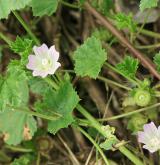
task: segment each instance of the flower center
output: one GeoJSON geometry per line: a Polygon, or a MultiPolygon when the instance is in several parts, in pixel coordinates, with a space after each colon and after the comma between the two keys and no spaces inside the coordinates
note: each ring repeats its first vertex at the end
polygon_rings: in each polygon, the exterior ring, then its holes
{"type": "Polygon", "coordinates": [[[151,99],[151,95],[149,91],[146,91],[141,89],[137,89],[135,95],[134,94],[134,99],[135,101],[138,106],[143,106],[141,107],[146,106],[150,103],[151,99]]]}
{"type": "Polygon", "coordinates": [[[156,138],[151,139],[149,143],[150,143],[151,147],[155,147],[159,148],[160,146],[160,140],[159,139],[155,137],[156,138]]]}
{"type": "Polygon", "coordinates": [[[139,98],[139,100],[142,100],[146,97],[144,95],[140,95],[139,98]]]}
{"type": "Polygon", "coordinates": [[[49,65],[47,64],[49,63],[48,59],[45,58],[41,60],[43,61],[41,62],[43,66],[49,65]]]}

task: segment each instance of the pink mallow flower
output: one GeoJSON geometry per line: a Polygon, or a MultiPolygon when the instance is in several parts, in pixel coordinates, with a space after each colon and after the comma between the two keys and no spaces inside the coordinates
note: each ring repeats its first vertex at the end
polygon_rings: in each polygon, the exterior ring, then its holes
{"type": "Polygon", "coordinates": [[[138,140],[141,144],[142,143],[146,144],[142,147],[148,150],[152,153],[160,149],[160,126],[157,128],[153,122],[152,122],[148,124],[145,124],[143,128],[144,130],[143,132],[141,131],[138,132],[138,140]]]}
{"type": "Polygon", "coordinates": [[[44,78],[49,74],[54,74],[55,72],[61,65],[58,61],[59,57],[59,53],[60,52],[56,51],[55,46],[51,46],[49,49],[46,44],[43,44],[39,47],[35,46],[33,47],[34,55],[29,55],[29,58],[28,56],[29,61],[27,65],[26,66],[28,69],[33,70],[33,76],[42,76],[40,77],[44,78]]]}

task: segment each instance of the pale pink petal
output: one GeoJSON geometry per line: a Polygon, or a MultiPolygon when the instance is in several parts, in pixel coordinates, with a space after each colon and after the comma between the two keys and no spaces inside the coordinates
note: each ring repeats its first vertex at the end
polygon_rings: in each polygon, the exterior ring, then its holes
{"type": "Polygon", "coordinates": [[[157,130],[157,128],[153,122],[152,122],[148,124],[145,124],[143,128],[144,128],[144,129],[143,133],[142,131],[138,132],[138,141],[145,144],[143,147],[144,148],[148,150],[152,153],[160,149],[160,128],[159,126],[157,130]]]}
{"type": "Polygon", "coordinates": [[[152,136],[153,135],[157,135],[157,128],[153,122],[152,122],[148,124],[145,124],[143,128],[144,128],[144,132],[147,132],[147,134],[152,136]]]}
{"type": "Polygon", "coordinates": [[[49,72],[44,72],[43,74],[42,72],[40,76],[43,78],[47,77],[48,73],[49,72]]]}
{"type": "Polygon", "coordinates": [[[35,55],[40,56],[41,56],[47,55],[49,49],[48,48],[46,44],[42,44],[42,45],[38,47],[36,46],[33,47],[33,52],[34,50],[35,55]]]}
{"type": "Polygon", "coordinates": [[[29,61],[27,65],[25,66],[29,69],[34,70],[36,66],[36,60],[37,60],[35,55],[29,55],[28,58],[29,61]]]}
{"type": "Polygon", "coordinates": [[[59,62],[56,62],[52,68],[50,68],[50,71],[49,69],[48,74],[54,74],[55,72],[61,65],[59,62]]]}
{"type": "Polygon", "coordinates": [[[138,142],[146,144],[147,143],[149,139],[147,139],[144,132],[138,132],[138,142]]]}
{"type": "Polygon", "coordinates": [[[55,46],[52,46],[49,50],[47,46],[48,45],[42,44],[42,45],[38,47],[36,46],[33,47],[33,52],[34,50],[35,55],[30,55],[29,58],[29,63],[27,64],[27,68],[33,70],[33,76],[41,76],[43,78],[47,76],[49,74],[54,74],[57,69],[62,65],[58,62],[57,61],[59,57],[59,52],[56,51],[55,46]]]}
{"type": "Polygon", "coordinates": [[[149,150],[150,153],[153,153],[157,151],[157,148],[153,148],[149,147],[146,145],[144,145],[143,148],[149,150]]]}
{"type": "Polygon", "coordinates": [[[49,74],[46,72],[34,70],[33,72],[33,76],[39,76],[43,78],[44,78],[49,74]]]}
{"type": "Polygon", "coordinates": [[[48,53],[51,58],[55,60],[53,61],[58,61],[59,57],[59,53],[60,52],[56,51],[55,46],[51,46],[49,49],[48,53]]]}

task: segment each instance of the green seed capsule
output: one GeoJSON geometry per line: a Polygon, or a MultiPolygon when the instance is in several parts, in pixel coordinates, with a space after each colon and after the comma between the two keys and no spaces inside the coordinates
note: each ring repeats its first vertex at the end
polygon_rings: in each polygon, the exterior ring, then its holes
{"type": "Polygon", "coordinates": [[[150,103],[151,99],[151,95],[149,91],[141,90],[137,90],[134,96],[134,99],[137,105],[142,107],[146,106],[150,103]]]}

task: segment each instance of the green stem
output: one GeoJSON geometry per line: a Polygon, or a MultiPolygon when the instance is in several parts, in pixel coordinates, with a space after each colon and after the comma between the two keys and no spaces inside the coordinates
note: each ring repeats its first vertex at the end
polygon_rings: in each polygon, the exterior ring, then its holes
{"type": "Polygon", "coordinates": [[[126,156],[126,157],[132,161],[132,163],[134,163],[136,165],[144,165],[144,163],[135,155],[124,146],[122,146],[118,148],[120,152],[126,156]]]}
{"type": "MultiPolygon", "coordinates": [[[[127,90],[132,90],[132,89],[121,84],[106,78],[101,76],[99,76],[96,78],[102,81],[116,86],[127,90]]],[[[74,73],[75,73],[74,70],[61,70],[61,72],[74,73]]]]}
{"type": "Polygon", "coordinates": [[[30,36],[35,42],[38,46],[40,43],[40,42],[34,34],[30,29],[28,26],[21,17],[16,11],[12,11],[15,16],[17,19],[21,24],[30,36]]]}
{"type": "Polygon", "coordinates": [[[159,48],[160,47],[160,43],[155,43],[157,44],[149,45],[145,45],[135,46],[136,48],[141,49],[146,49],[159,48]]]}
{"type": "Polygon", "coordinates": [[[0,33],[0,38],[5,41],[9,46],[11,42],[11,40],[10,40],[2,33],[0,33]]]}
{"type": "Polygon", "coordinates": [[[136,34],[135,33],[134,41],[139,34],[140,34],[146,23],[147,19],[150,14],[151,10],[150,9],[144,19],[144,21],[140,28],[138,28],[138,30],[136,34]]]}
{"type": "MultiPolygon", "coordinates": [[[[97,121],[102,122],[106,121],[110,121],[118,119],[125,117],[127,117],[138,113],[150,110],[155,110],[153,109],[160,106],[160,103],[158,103],[153,105],[152,105],[148,107],[143,107],[145,108],[138,109],[134,111],[130,112],[115,116],[106,118],[98,119],[96,119],[97,121]]],[[[80,122],[81,125],[87,127],[85,126],[89,126],[90,122],[89,124],[88,120],[84,119],[81,119],[77,118],[77,121],[80,122]]]]}
{"type": "Polygon", "coordinates": [[[89,114],[79,103],[76,107],[76,109],[88,119],[93,127],[99,131],[102,135],[106,137],[107,135],[107,134],[102,128],[101,124],[100,123],[96,121],[96,119],[89,114]]]}
{"type": "Polygon", "coordinates": [[[99,76],[96,78],[102,81],[116,86],[127,90],[132,90],[132,89],[121,84],[106,78],[102,77],[103,76],[99,76]]]}
{"type": "MultiPolygon", "coordinates": [[[[99,76],[96,78],[102,81],[116,86],[127,90],[132,90],[132,89],[121,84],[106,78],[101,76],[99,76]]],[[[61,72],[74,73],[75,74],[74,70],[61,70],[61,72]]]]}
{"type": "Polygon", "coordinates": [[[32,149],[28,149],[20,147],[13,146],[5,145],[5,148],[8,149],[9,149],[15,152],[21,152],[26,153],[33,152],[33,150],[32,149]]]}
{"type": "Polygon", "coordinates": [[[113,70],[115,72],[121,75],[127,79],[134,84],[137,84],[135,85],[139,86],[138,82],[133,79],[130,78],[121,73],[120,71],[110,64],[106,62],[105,65],[106,66],[113,70]]]}
{"type": "MultiPolygon", "coordinates": [[[[104,137],[107,137],[107,132],[105,132],[102,128],[101,124],[86,111],[81,105],[77,105],[77,107],[76,107],[78,111],[82,114],[90,121],[94,128],[98,130],[104,137]]],[[[127,157],[136,165],[143,165],[143,162],[131,152],[125,147],[123,146],[121,146],[118,148],[121,153],[122,153],[127,157]]]]}
{"type": "MultiPolygon", "coordinates": [[[[160,34],[155,32],[144,29],[142,29],[140,33],[154,38],[159,38],[160,40],[160,34]]],[[[138,29],[140,29],[139,27],[138,29]]]]}
{"type": "Polygon", "coordinates": [[[54,116],[50,116],[46,115],[36,112],[24,109],[19,108],[11,107],[13,111],[16,111],[26,113],[26,114],[31,115],[42,118],[43,119],[49,120],[53,121],[56,120],[61,117],[61,115],[56,113],[55,112],[54,116]]]}
{"type": "Polygon", "coordinates": [[[44,82],[45,81],[56,90],[58,89],[58,85],[49,77],[45,77],[47,78],[44,78],[44,82]]]}
{"type": "Polygon", "coordinates": [[[36,165],[40,165],[41,159],[41,155],[39,151],[37,155],[36,165]]]}
{"type": "Polygon", "coordinates": [[[148,107],[146,107],[133,111],[119,115],[107,118],[99,119],[96,120],[100,121],[109,121],[114,120],[125,117],[133,115],[144,111],[151,110],[159,106],[160,106],[160,103],[158,103],[153,105],[152,105],[148,107]]]}
{"type": "Polygon", "coordinates": [[[109,163],[106,156],[105,155],[102,150],[93,138],[86,132],[80,127],[75,127],[78,128],[79,131],[86,137],[87,137],[90,142],[94,145],[101,155],[103,159],[106,164],[107,165],[109,165],[109,163]]]}

